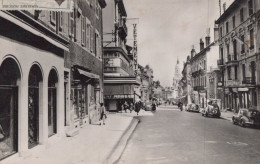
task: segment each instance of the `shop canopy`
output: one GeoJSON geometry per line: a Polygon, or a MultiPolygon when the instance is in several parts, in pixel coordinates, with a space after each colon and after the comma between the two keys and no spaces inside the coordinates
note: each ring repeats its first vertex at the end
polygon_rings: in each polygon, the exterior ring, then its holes
{"type": "Polygon", "coordinates": [[[140,85],[140,82],[135,78],[137,77],[113,77],[109,78],[111,77],[107,78],[105,77],[104,83],[107,84],[131,84],[140,85]]]}
{"type": "Polygon", "coordinates": [[[79,74],[87,77],[91,79],[99,79],[100,77],[100,76],[93,73],[88,72],[79,68],[77,68],[77,70],[79,73],[79,74]]]}

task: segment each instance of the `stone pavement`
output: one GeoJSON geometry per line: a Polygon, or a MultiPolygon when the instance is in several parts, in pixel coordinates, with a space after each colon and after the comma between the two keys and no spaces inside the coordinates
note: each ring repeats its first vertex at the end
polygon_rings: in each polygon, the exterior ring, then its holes
{"type": "MultiPolygon", "coordinates": [[[[6,164],[87,164],[112,163],[111,160],[117,160],[120,156],[122,152],[119,152],[123,150],[131,134],[138,123],[138,120],[133,117],[137,115],[134,111],[133,113],[110,113],[106,121],[106,125],[88,125],[80,129],[79,134],[73,137],[61,137],[59,141],[55,142],[54,144],[47,147],[40,145],[30,150],[32,153],[27,157],[18,157],[18,155],[11,156],[5,160],[1,161],[1,163],[6,164]],[[122,147],[119,151],[115,149],[118,147],[122,147]],[[126,133],[130,128],[131,132],[126,133]],[[120,141],[123,139],[125,141],[120,141]],[[123,135],[127,134],[127,136],[123,135]]],[[[151,112],[140,111],[140,116],[150,115],[151,112]]]]}
{"type": "Polygon", "coordinates": [[[221,111],[221,118],[226,119],[224,120],[232,121],[233,114],[234,116],[235,114],[235,113],[228,111],[221,111]]]}

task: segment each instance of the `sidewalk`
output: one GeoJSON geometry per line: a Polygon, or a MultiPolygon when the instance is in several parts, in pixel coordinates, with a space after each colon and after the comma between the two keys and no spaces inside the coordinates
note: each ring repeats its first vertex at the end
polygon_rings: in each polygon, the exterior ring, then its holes
{"type": "Polygon", "coordinates": [[[229,111],[221,111],[221,118],[226,119],[224,120],[232,121],[233,114],[234,116],[235,114],[233,112],[229,111]]]}
{"type": "MultiPolygon", "coordinates": [[[[138,123],[137,119],[133,118],[133,116],[137,116],[135,112],[130,114],[119,113],[109,114],[106,121],[106,125],[88,125],[80,129],[79,134],[73,137],[63,137],[53,145],[48,148],[40,145],[36,147],[35,151],[28,157],[20,157],[12,156],[0,162],[8,164],[87,164],[85,163],[92,164],[107,163],[108,157],[113,155],[113,159],[118,159],[122,152],[116,151],[117,147],[121,147],[120,151],[122,151],[125,146],[119,144],[126,144],[128,140],[134,129],[138,123]],[[38,147],[44,147],[43,149],[36,148],[38,147]],[[125,136],[126,133],[129,136],[125,136]],[[123,139],[124,141],[120,141],[123,139]]],[[[143,111],[139,114],[145,115],[147,113],[143,111]]]]}

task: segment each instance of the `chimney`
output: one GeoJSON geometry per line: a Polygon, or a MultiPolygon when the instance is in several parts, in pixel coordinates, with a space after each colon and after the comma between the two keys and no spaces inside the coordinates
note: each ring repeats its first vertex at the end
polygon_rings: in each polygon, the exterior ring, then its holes
{"type": "Polygon", "coordinates": [[[191,58],[193,58],[194,57],[196,52],[195,53],[194,44],[192,47],[191,54],[191,58]]]}
{"type": "Polygon", "coordinates": [[[217,41],[219,38],[219,29],[217,25],[215,23],[214,32],[214,41],[217,41]]]}
{"type": "Polygon", "coordinates": [[[205,39],[206,43],[206,47],[208,47],[210,44],[210,36],[206,36],[205,39]]]}
{"type": "Polygon", "coordinates": [[[204,48],[204,43],[202,39],[200,39],[200,50],[201,52],[204,48]]]}
{"type": "Polygon", "coordinates": [[[223,3],[223,14],[226,10],[226,3],[223,3]]]}

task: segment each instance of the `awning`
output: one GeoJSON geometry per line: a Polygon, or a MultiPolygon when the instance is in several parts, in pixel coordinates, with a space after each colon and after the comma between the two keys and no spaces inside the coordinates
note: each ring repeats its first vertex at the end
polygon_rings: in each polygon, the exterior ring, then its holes
{"type": "Polygon", "coordinates": [[[238,92],[248,92],[250,90],[247,88],[238,88],[238,92]]]}
{"type": "Polygon", "coordinates": [[[92,79],[99,79],[100,77],[101,76],[85,71],[78,68],[77,69],[81,76],[82,75],[92,79]]]}
{"type": "Polygon", "coordinates": [[[116,77],[112,78],[105,78],[104,81],[105,84],[131,84],[140,85],[140,82],[134,77],[116,77]]]}

